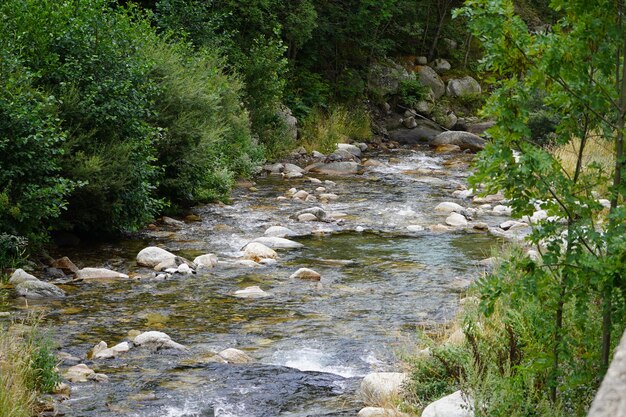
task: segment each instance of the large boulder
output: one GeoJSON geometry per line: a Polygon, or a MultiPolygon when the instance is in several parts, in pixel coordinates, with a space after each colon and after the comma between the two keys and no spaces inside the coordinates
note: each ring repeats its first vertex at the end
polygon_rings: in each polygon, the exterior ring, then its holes
{"type": "Polygon", "coordinates": [[[19,268],[14,271],[9,280],[9,284],[15,285],[28,281],[39,281],[39,279],[32,275],[26,272],[23,269],[19,268]]]}
{"type": "Polygon", "coordinates": [[[19,283],[14,287],[18,295],[30,299],[38,299],[61,298],[65,297],[65,292],[54,284],[37,280],[27,280],[19,283]]]}
{"type": "Polygon", "coordinates": [[[417,127],[410,129],[401,128],[390,132],[390,138],[395,141],[401,144],[415,144],[429,141],[433,139],[438,135],[443,132],[443,129],[437,124],[429,120],[415,119],[417,127]]]}
{"type": "Polygon", "coordinates": [[[293,241],[288,239],[277,237],[263,236],[265,237],[260,237],[251,241],[254,242],[260,243],[270,248],[275,249],[295,249],[303,247],[304,245],[298,242],[293,241]]]}
{"type": "Polygon", "coordinates": [[[142,249],[137,255],[136,261],[138,265],[152,268],[164,261],[171,259],[176,258],[176,255],[164,249],[157,247],[152,246],[142,249]]]}
{"type": "Polygon", "coordinates": [[[456,203],[452,202],[443,202],[439,204],[434,208],[435,213],[436,212],[445,213],[450,213],[455,212],[460,213],[466,209],[462,206],[456,203]]]}
{"type": "Polygon", "coordinates": [[[423,417],[473,417],[474,415],[473,407],[471,399],[469,398],[460,391],[453,392],[454,393],[440,399],[428,405],[423,411],[421,415],[423,417]]]}
{"type": "Polygon", "coordinates": [[[473,152],[477,152],[485,148],[485,140],[478,136],[468,132],[460,131],[448,131],[439,134],[429,142],[431,146],[436,147],[443,145],[456,145],[465,150],[469,150],[473,152]]]}
{"type": "Polygon", "coordinates": [[[452,212],[446,219],[445,221],[447,225],[455,227],[464,227],[468,225],[467,219],[461,214],[454,212],[452,212]]]}
{"type": "Polygon", "coordinates": [[[57,268],[61,270],[66,274],[70,275],[78,273],[78,268],[68,257],[64,256],[64,257],[57,259],[52,262],[50,266],[54,268],[57,268]]]}
{"type": "Polygon", "coordinates": [[[452,68],[450,62],[445,59],[437,58],[428,65],[432,68],[438,73],[443,73],[448,71],[452,68]]]}
{"type": "Polygon", "coordinates": [[[206,255],[201,255],[195,258],[193,262],[193,263],[197,265],[197,267],[208,269],[215,267],[218,263],[218,259],[216,255],[214,254],[204,254],[206,255]]]}
{"type": "Polygon", "coordinates": [[[446,90],[445,85],[437,73],[434,69],[428,66],[418,66],[416,71],[418,76],[419,81],[425,86],[430,87],[434,95],[435,99],[439,99],[442,95],[443,96],[446,90]]]}
{"type": "Polygon", "coordinates": [[[461,97],[481,95],[482,91],[480,84],[476,80],[470,76],[466,76],[458,79],[453,79],[449,80],[446,89],[446,95],[453,97],[461,97]]]}
{"type": "Polygon", "coordinates": [[[316,163],[307,167],[307,171],[312,172],[329,175],[347,175],[354,174],[358,173],[359,169],[359,164],[355,162],[351,161],[343,161],[339,162],[321,163],[316,163]]]}
{"type": "Polygon", "coordinates": [[[277,259],[278,257],[277,253],[272,249],[268,247],[261,243],[256,242],[252,242],[245,246],[244,253],[244,259],[253,261],[257,262],[263,259],[277,259]]]}
{"type": "Polygon", "coordinates": [[[405,68],[391,61],[386,61],[373,64],[370,67],[368,79],[368,88],[373,91],[382,96],[396,94],[398,90],[401,81],[407,79],[411,79],[412,77],[405,68]]]}
{"type": "Polygon", "coordinates": [[[385,372],[377,372],[368,374],[362,381],[360,387],[363,400],[367,405],[383,405],[391,403],[400,396],[404,385],[408,378],[407,373],[385,372]]]}
{"type": "Polygon", "coordinates": [[[130,277],[128,275],[107,269],[103,268],[83,268],[77,272],[77,278],[85,280],[96,280],[100,279],[104,280],[115,279],[127,279],[130,277]]]}

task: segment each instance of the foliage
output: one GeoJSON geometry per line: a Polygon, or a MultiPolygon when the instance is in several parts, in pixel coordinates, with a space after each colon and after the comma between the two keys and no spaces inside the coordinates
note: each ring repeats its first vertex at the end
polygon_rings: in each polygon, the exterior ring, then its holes
{"type": "MultiPolygon", "coordinates": [[[[626,188],[621,180],[624,169],[623,143],[626,96],[626,78],[614,78],[624,70],[623,38],[626,32],[620,17],[624,11],[609,0],[590,8],[585,1],[566,2],[554,1],[549,5],[562,16],[552,27],[552,32],[531,33],[508,0],[468,0],[462,13],[470,19],[473,32],[483,42],[485,49],[484,68],[502,79],[486,106],[485,113],[498,121],[490,132],[494,139],[480,156],[472,185],[483,185],[486,192],[504,191],[517,217],[530,216],[538,209],[545,210],[547,217],[534,225],[528,241],[541,256],[539,261],[517,253],[500,270],[480,283],[482,310],[488,320],[502,307],[505,319],[522,321],[516,326],[510,324],[521,342],[523,361],[511,365],[510,373],[501,375],[490,399],[482,403],[485,415],[497,415],[506,409],[509,415],[542,415],[541,410],[555,410],[566,415],[583,415],[608,363],[611,349],[626,326],[625,280],[626,272],[626,211],[623,204],[626,188]],[[555,147],[568,146],[578,138],[580,144],[573,174],[548,149],[532,143],[528,123],[537,91],[543,91],[542,103],[549,114],[560,114],[554,135],[555,147]],[[585,149],[592,138],[615,149],[615,169],[609,171],[595,162],[583,168],[585,149]],[[612,183],[607,196],[612,204],[607,215],[596,194],[608,180],[612,183]]],[[[481,368],[474,364],[475,375],[481,376],[481,368]]],[[[479,378],[473,381],[480,387],[479,378]]]]}
{"type": "Polygon", "coordinates": [[[17,236],[4,233],[0,233],[0,281],[2,277],[2,270],[7,269],[11,269],[19,267],[26,260],[26,255],[27,239],[21,236],[17,236]]]}
{"type": "Polygon", "coordinates": [[[57,362],[52,352],[50,342],[40,336],[37,330],[37,319],[28,319],[21,323],[15,323],[9,328],[0,326],[0,352],[2,352],[0,360],[0,417],[29,417],[35,414],[35,400],[39,394],[51,392],[61,379],[56,370],[57,362]]]}
{"type": "Polygon", "coordinates": [[[350,111],[343,107],[336,106],[326,111],[321,109],[317,109],[311,112],[307,118],[303,122],[301,131],[302,137],[302,145],[310,152],[314,150],[324,153],[329,153],[334,151],[338,143],[344,143],[349,140],[362,141],[369,139],[372,136],[369,116],[365,110],[359,109],[355,109],[350,111]]]}
{"type": "Polygon", "coordinates": [[[414,108],[420,100],[427,99],[428,87],[424,86],[420,81],[414,78],[402,78],[399,83],[398,93],[400,104],[401,104],[409,108],[414,108]]]}

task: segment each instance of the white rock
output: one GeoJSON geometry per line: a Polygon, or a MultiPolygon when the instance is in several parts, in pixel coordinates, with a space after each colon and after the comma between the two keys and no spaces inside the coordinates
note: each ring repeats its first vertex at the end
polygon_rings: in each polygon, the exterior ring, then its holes
{"type": "Polygon", "coordinates": [[[32,275],[24,271],[23,269],[19,268],[14,271],[9,280],[9,284],[16,285],[26,281],[39,281],[39,279],[32,275]]]}
{"type": "Polygon", "coordinates": [[[105,280],[108,279],[127,279],[130,277],[128,275],[107,269],[103,268],[83,268],[77,272],[77,279],[89,280],[94,279],[94,280],[101,279],[105,280]]]}
{"type": "Polygon", "coordinates": [[[84,364],[79,364],[74,366],[73,366],[67,370],[65,374],[65,378],[71,382],[77,383],[80,382],[86,382],[91,379],[94,374],[95,376],[95,371],[94,371],[84,364]]]}
{"type": "Polygon", "coordinates": [[[315,271],[311,269],[307,268],[300,268],[294,273],[289,277],[292,279],[296,279],[313,280],[318,281],[321,279],[321,275],[315,271]]]}
{"type": "Polygon", "coordinates": [[[261,243],[256,242],[252,242],[245,246],[244,253],[244,259],[251,260],[257,262],[258,260],[266,258],[277,259],[278,257],[277,253],[272,249],[268,247],[261,243]]]}
{"type": "Polygon", "coordinates": [[[497,205],[492,209],[492,213],[495,215],[505,216],[509,216],[513,213],[511,207],[503,205],[497,205]]]}
{"type": "Polygon", "coordinates": [[[234,296],[240,298],[261,298],[268,297],[271,295],[264,291],[258,286],[252,286],[246,288],[242,290],[235,291],[234,296]]]}
{"type": "Polygon", "coordinates": [[[357,417],[409,417],[409,415],[396,410],[395,409],[379,407],[365,407],[359,411],[357,417]]]}
{"type": "Polygon", "coordinates": [[[218,353],[218,355],[229,363],[238,364],[242,364],[254,362],[254,359],[242,351],[237,349],[232,348],[228,348],[218,353]]]}
{"type": "Polygon", "coordinates": [[[457,213],[453,213],[447,217],[445,221],[447,225],[455,227],[462,227],[467,226],[468,223],[466,218],[462,215],[457,213]]]}
{"type": "Polygon", "coordinates": [[[206,255],[201,255],[195,258],[193,262],[200,268],[211,269],[209,268],[214,268],[218,263],[218,259],[216,255],[212,254],[204,254],[206,255]]]}
{"type": "Polygon", "coordinates": [[[138,335],[133,339],[133,343],[138,346],[143,346],[152,347],[158,349],[166,348],[165,349],[187,350],[187,348],[180,344],[173,341],[170,336],[165,333],[157,331],[148,331],[138,335]]]}
{"type": "Polygon", "coordinates": [[[103,341],[97,345],[93,349],[93,359],[105,359],[114,358],[118,356],[122,353],[128,352],[130,349],[130,345],[126,342],[122,342],[110,348],[107,348],[107,344],[103,341]]]}
{"type": "Polygon", "coordinates": [[[300,173],[300,174],[304,172],[304,170],[300,167],[294,164],[288,163],[284,165],[284,171],[287,173],[291,173],[289,172],[296,173],[300,173]]]}
{"type": "Polygon", "coordinates": [[[176,255],[161,248],[152,246],[143,249],[138,253],[137,258],[137,264],[143,266],[152,268],[164,261],[176,257],[176,255]]]}
{"type": "Polygon", "coordinates": [[[314,184],[322,184],[322,181],[320,179],[312,177],[307,177],[306,179],[310,182],[314,184]]]}
{"type": "Polygon", "coordinates": [[[326,188],[324,187],[317,187],[315,191],[320,194],[326,192],[326,188]]]}
{"type": "Polygon", "coordinates": [[[318,220],[316,216],[314,214],[310,213],[304,213],[299,215],[298,216],[298,221],[303,222],[314,221],[318,220]]]}
{"type": "Polygon", "coordinates": [[[322,193],[324,194],[320,194],[319,197],[321,200],[334,201],[338,199],[339,198],[338,195],[337,195],[333,193],[322,193]]]}
{"type": "Polygon", "coordinates": [[[279,226],[270,226],[264,233],[265,236],[274,237],[278,237],[283,238],[288,237],[295,236],[298,234],[297,233],[290,229],[285,227],[279,226]]]}
{"type": "Polygon", "coordinates": [[[366,405],[385,405],[391,403],[400,397],[404,383],[409,379],[407,373],[385,372],[376,372],[368,374],[362,381],[360,386],[362,398],[366,405]]]}
{"type": "Polygon", "coordinates": [[[599,203],[606,209],[610,209],[611,205],[611,202],[607,199],[599,199],[598,202],[599,203]]]}
{"type": "Polygon", "coordinates": [[[532,223],[537,223],[548,218],[548,214],[547,211],[543,210],[539,210],[535,212],[534,212],[530,219],[531,224],[532,223]]]}
{"type": "Polygon", "coordinates": [[[509,220],[502,223],[501,223],[499,227],[504,230],[515,230],[521,228],[528,227],[528,224],[524,222],[521,222],[513,220],[509,220]]]}
{"type": "Polygon", "coordinates": [[[292,188],[288,190],[286,190],[288,191],[284,194],[290,197],[294,196],[297,192],[298,190],[296,188],[292,188]]]}
{"type": "Polygon", "coordinates": [[[252,243],[256,242],[257,243],[261,243],[269,248],[276,249],[295,249],[303,247],[304,245],[298,242],[283,238],[279,237],[274,237],[266,236],[264,237],[260,237],[253,240],[252,239],[252,243]]]}
{"type": "Polygon", "coordinates": [[[423,411],[421,415],[423,417],[474,417],[473,405],[471,399],[467,398],[461,391],[456,391],[456,392],[440,399],[427,406],[423,411]]]}
{"type": "Polygon", "coordinates": [[[334,181],[330,180],[325,180],[324,183],[325,184],[328,186],[334,186],[337,184],[334,181]]]}
{"type": "Polygon", "coordinates": [[[435,207],[434,211],[444,213],[450,213],[455,212],[459,213],[463,211],[464,207],[456,203],[452,202],[442,202],[435,207]]]}
{"type": "Polygon", "coordinates": [[[180,274],[190,274],[193,272],[191,268],[187,264],[183,263],[184,264],[179,265],[177,269],[177,272],[180,274]]]}
{"type": "Polygon", "coordinates": [[[318,201],[316,197],[313,195],[309,194],[304,201],[307,202],[316,202],[318,201]]]}
{"type": "Polygon", "coordinates": [[[435,224],[437,225],[433,225],[429,226],[429,230],[434,233],[443,233],[452,230],[451,228],[445,225],[439,224],[435,224]]]}
{"type": "Polygon", "coordinates": [[[365,230],[364,227],[360,226],[357,226],[355,229],[355,230],[357,233],[361,233],[365,230]]]}
{"type": "Polygon", "coordinates": [[[293,194],[292,198],[295,199],[305,200],[309,195],[309,193],[303,190],[300,190],[293,194]]]}
{"type": "Polygon", "coordinates": [[[274,259],[268,258],[266,259],[261,259],[259,260],[259,264],[267,266],[272,266],[277,264],[277,261],[274,259]]]}
{"type": "Polygon", "coordinates": [[[407,230],[411,232],[420,232],[424,230],[425,230],[423,226],[419,225],[409,225],[408,227],[407,225],[407,230]]]}
{"type": "Polygon", "coordinates": [[[458,198],[465,199],[470,198],[474,195],[473,194],[472,190],[457,190],[452,193],[453,196],[458,198]]]}

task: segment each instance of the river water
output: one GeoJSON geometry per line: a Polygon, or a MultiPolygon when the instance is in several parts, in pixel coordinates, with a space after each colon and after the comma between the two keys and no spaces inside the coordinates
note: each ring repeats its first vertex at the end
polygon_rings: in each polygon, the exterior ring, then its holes
{"type": "MultiPolygon", "coordinates": [[[[109,376],[109,382],[72,384],[72,398],[59,406],[69,416],[190,416],[255,417],[354,416],[363,405],[358,398],[358,384],[366,373],[402,369],[401,357],[415,351],[419,330],[452,319],[465,286],[482,272],[475,262],[488,257],[498,243],[493,236],[470,229],[437,233],[428,231],[430,225],[444,222],[446,216],[432,211],[442,200],[470,204],[452,197],[452,192],[465,186],[471,155],[437,155],[426,148],[414,147],[364,155],[382,162],[381,166],[367,168],[363,174],[340,177],[312,176],[335,184],[313,184],[304,179],[287,180],[273,176],[257,178],[254,190],[236,189],[229,205],[208,205],[194,210],[203,221],[187,223],[181,228],[143,231],[133,239],[54,254],[68,256],[80,267],[108,267],[141,279],[102,283],[88,282],[62,287],[69,293],[65,300],[34,306],[46,312],[45,324],[60,350],[75,356],[95,370],[109,376]],[[189,276],[156,281],[153,271],[135,265],[136,252],[149,245],[158,245],[189,259],[204,253],[216,253],[221,261],[215,269],[189,276]],[[299,250],[279,251],[280,259],[274,267],[250,268],[235,264],[241,248],[273,225],[287,226],[302,235],[293,239],[305,245],[299,250]],[[160,330],[191,349],[188,353],[148,352],[136,348],[116,359],[88,361],[85,353],[102,339],[110,346],[124,340],[130,330],[160,330]],[[340,198],[328,204],[276,200],[292,186],[312,192],[321,185],[340,198]],[[294,221],[289,216],[309,206],[321,206],[328,212],[344,212],[343,224],[294,221]],[[255,364],[238,365],[206,362],[213,353],[232,347],[243,350],[255,359],[255,364]],[[259,299],[234,298],[234,291],[256,284],[273,296],[259,299]],[[319,283],[288,278],[300,267],[313,268],[323,276],[319,283]],[[423,225],[426,231],[410,232],[408,225],[423,225]],[[310,234],[321,227],[326,232],[310,234]]],[[[61,371],[74,363],[63,363],[61,371]]],[[[480,221],[498,222],[487,217],[480,221]]]]}

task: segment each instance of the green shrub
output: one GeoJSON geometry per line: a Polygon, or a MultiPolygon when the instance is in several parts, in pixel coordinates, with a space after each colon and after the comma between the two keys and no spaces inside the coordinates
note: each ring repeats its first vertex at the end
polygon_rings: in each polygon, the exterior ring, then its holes
{"type": "Polygon", "coordinates": [[[404,78],[399,82],[398,95],[400,104],[409,108],[414,108],[418,102],[427,98],[428,87],[424,86],[420,81],[414,78],[404,78]]]}
{"type": "Polygon", "coordinates": [[[46,229],[65,207],[65,197],[73,189],[73,183],[59,175],[61,160],[63,156],[62,145],[65,139],[65,135],[59,124],[55,114],[55,99],[38,90],[33,84],[37,78],[10,50],[11,48],[0,32],[0,233],[16,236],[16,240],[4,239],[0,248],[1,268],[9,259],[14,259],[20,249],[13,245],[20,240],[19,236],[28,237],[34,244],[45,240],[46,229]]]}
{"type": "Polygon", "coordinates": [[[241,83],[233,76],[227,75],[222,69],[222,62],[215,54],[205,50],[195,52],[185,45],[159,41],[145,46],[142,51],[153,64],[149,76],[158,87],[152,123],[159,127],[160,135],[156,144],[158,165],[163,168],[163,176],[158,189],[159,195],[170,200],[177,205],[185,206],[224,197],[231,187],[235,177],[249,175],[261,158],[260,150],[252,141],[247,113],[241,105],[240,95],[241,83]]]}

